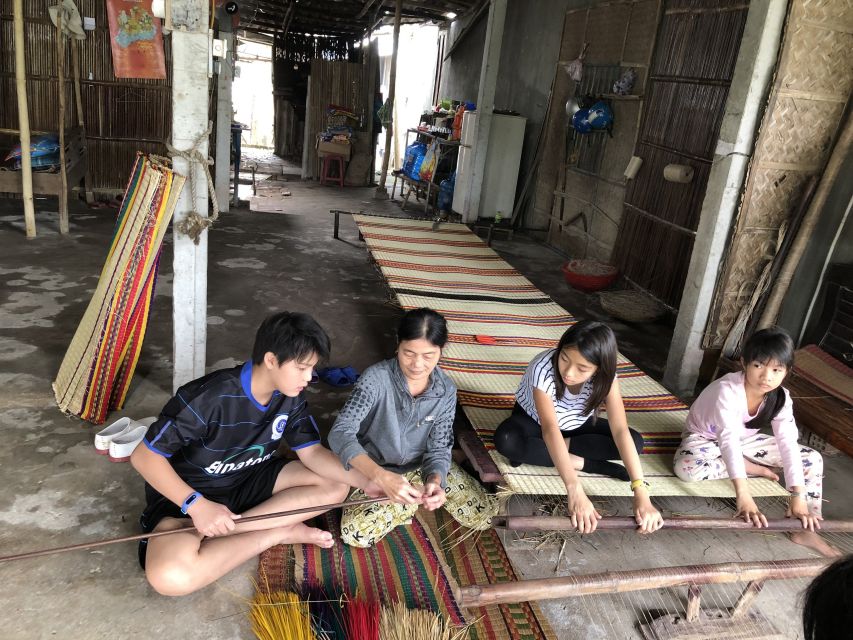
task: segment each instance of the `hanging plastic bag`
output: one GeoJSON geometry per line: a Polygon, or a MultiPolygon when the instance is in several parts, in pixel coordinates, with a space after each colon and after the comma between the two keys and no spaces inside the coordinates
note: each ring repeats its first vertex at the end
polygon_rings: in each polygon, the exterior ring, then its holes
{"type": "Polygon", "coordinates": [[[635,83],[637,76],[637,74],[634,68],[630,68],[613,84],[613,93],[617,95],[629,95],[635,83]]]}
{"type": "Polygon", "coordinates": [[[419,176],[421,180],[427,181],[431,180],[433,174],[437,164],[438,158],[438,142],[434,140],[429,146],[421,164],[419,172],[419,176]]]}
{"type": "Polygon", "coordinates": [[[583,75],[583,63],[589,43],[584,43],[581,53],[576,59],[564,65],[564,68],[571,79],[576,82],[581,82],[583,75]]]}

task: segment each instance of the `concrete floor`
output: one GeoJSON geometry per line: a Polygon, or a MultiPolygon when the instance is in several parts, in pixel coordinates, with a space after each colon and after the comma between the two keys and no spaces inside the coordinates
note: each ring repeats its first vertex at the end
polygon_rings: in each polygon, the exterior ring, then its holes
{"type": "MultiPolygon", "coordinates": [[[[57,411],[50,384],[95,286],[110,240],[116,212],[72,205],[71,234],[60,237],[54,201],[37,201],[39,238],[25,241],[20,202],[3,199],[0,205],[0,424],[7,445],[0,452],[0,555],[137,533],[137,518],[142,505],[142,481],[128,464],[114,464],[94,454],[90,439],[97,428],[57,411]]],[[[371,189],[340,189],[293,181],[281,183],[293,194],[285,199],[287,213],[256,213],[243,208],[224,215],[209,233],[208,369],[234,365],[248,357],[257,324],[269,313],[284,309],[311,312],[333,338],[332,364],[362,368],[393,353],[397,313],[349,218],[342,220],[342,240],[333,242],[330,207],[400,215],[395,204],[374,201],[371,189]]],[[[0,565],[3,638],[251,638],[245,612],[257,563],[253,560],[206,590],[182,599],[160,597],[149,588],[137,564],[134,543],[0,565]]],[[[661,533],[651,538],[611,533],[567,542],[557,574],[732,559],[733,549],[749,560],[804,556],[804,551],[775,536],[745,534],[725,536],[661,533]]],[[[649,617],[648,610],[683,609],[684,594],[676,590],[608,600],[554,601],[542,604],[560,638],[637,638],[636,621],[649,617]]],[[[149,328],[125,409],[114,414],[141,417],[156,414],[171,395],[171,235],[167,237],[149,328]]],[[[528,238],[519,235],[511,242],[497,241],[494,248],[545,292],[578,316],[605,317],[593,298],[567,288],[558,269],[563,258],[528,238]]],[[[634,327],[612,322],[624,353],[659,380],[672,329],[658,325],[634,327]]],[[[510,555],[524,577],[554,575],[560,545],[541,548],[506,535],[510,555]]],[[[844,457],[827,460],[827,516],[851,518],[851,506],[844,489],[853,479],[853,464],[844,457]]],[[[314,416],[327,429],[348,393],[320,384],[309,387],[314,416]]],[[[794,609],[794,589],[772,588],[759,595],[758,608],[781,621],[794,609]]],[[[712,512],[720,505],[670,505],[676,510],[712,512]]],[[[533,508],[526,500],[514,500],[512,509],[520,513],[533,508]]]]}

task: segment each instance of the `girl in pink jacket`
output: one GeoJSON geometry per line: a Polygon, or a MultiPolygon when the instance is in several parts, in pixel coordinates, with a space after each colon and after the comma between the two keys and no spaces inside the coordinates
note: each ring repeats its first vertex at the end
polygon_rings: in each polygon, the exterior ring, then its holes
{"type": "Polygon", "coordinates": [[[703,390],[690,409],[682,441],[674,457],[674,473],[685,482],[731,478],[737,497],[737,515],[758,527],[767,526],[766,517],[758,508],[747,487],[746,477],[757,476],[780,480],[774,469],[782,468],[786,487],[790,493],[787,516],[801,520],[804,531],[794,534],[793,539],[826,554],[837,555],[837,551],[814,533],[821,525],[823,459],[817,451],[797,443],[798,434],[789,393],[781,385],[793,365],[794,345],[788,334],[781,330],[773,328],[757,331],[744,345],[741,361],[744,370],[722,376],[703,390]],[[768,426],[772,428],[772,436],[758,430],[768,426]]]}

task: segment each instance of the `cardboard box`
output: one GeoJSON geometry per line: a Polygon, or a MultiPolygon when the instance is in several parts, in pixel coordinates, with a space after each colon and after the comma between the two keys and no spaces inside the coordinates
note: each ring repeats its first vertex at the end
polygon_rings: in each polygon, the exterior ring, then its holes
{"type": "Polygon", "coordinates": [[[348,143],[343,143],[331,141],[325,141],[318,139],[315,147],[319,157],[323,157],[327,155],[341,155],[345,160],[349,160],[351,153],[351,145],[348,143]]]}

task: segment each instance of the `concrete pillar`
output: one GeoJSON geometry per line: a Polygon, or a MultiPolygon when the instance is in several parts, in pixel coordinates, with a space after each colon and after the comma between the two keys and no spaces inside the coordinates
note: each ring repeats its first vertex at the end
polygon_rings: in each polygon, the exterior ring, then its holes
{"type": "Polygon", "coordinates": [[[219,71],[217,79],[217,109],[215,171],[215,191],[220,212],[229,212],[230,162],[232,106],[233,63],[234,57],[233,52],[235,41],[232,32],[231,16],[221,11],[219,38],[225,42],[226,50],[226,56],[219,61],[219,71]]]}
{"type": "Polygon", "coordinates": [[[480,211],[481,203],[481,195],[493,115],[494,103],[507,5],[507,0],[491,0],[486,31],[477,102],[477,131],[473,146],[474,158],[472,164],[472,171],[469,185],[470,193],[470,212],[477,212],[477,217],[491,213],[480,211]]]}
{"type": "MultiPolygon", "coordinates": [[[[209,2],[205,0],[172,0],[172,145],[179,150],[190,150],[198,140],[197,150],[206,158],[208,154],[208,138],[205,134],[208,124],[208,68],[210,54],[208,36],[209,2]]],[[[203,231],[196,245],[189,236],[174,231],[173,286],[173,389],[205,373],[207,282],[207,231],[203,231]]],[[[189,177],[191,169],[194,174],[196,187],[193,195],[189,179],[179,198],[174,215],[173,228],[194,210],[206,218],[208,210],[208,193],[204,168],[197,163],[190,164],[185,158],[175,157],[174,171],[189,177]]]]}
{"type": "Polygon", "coordinates": [[[750,4],[746,23],[729,93],[714,159],[704,199],[685,286],[663,380],[664,385],[677,395],[690,395],[694,390],[703,356],[702,343],[716,283],[731,225],[736,215],[757,128],[760,123],[780,44],[787,3],[773,0],[753,0],[750,4]]]}

